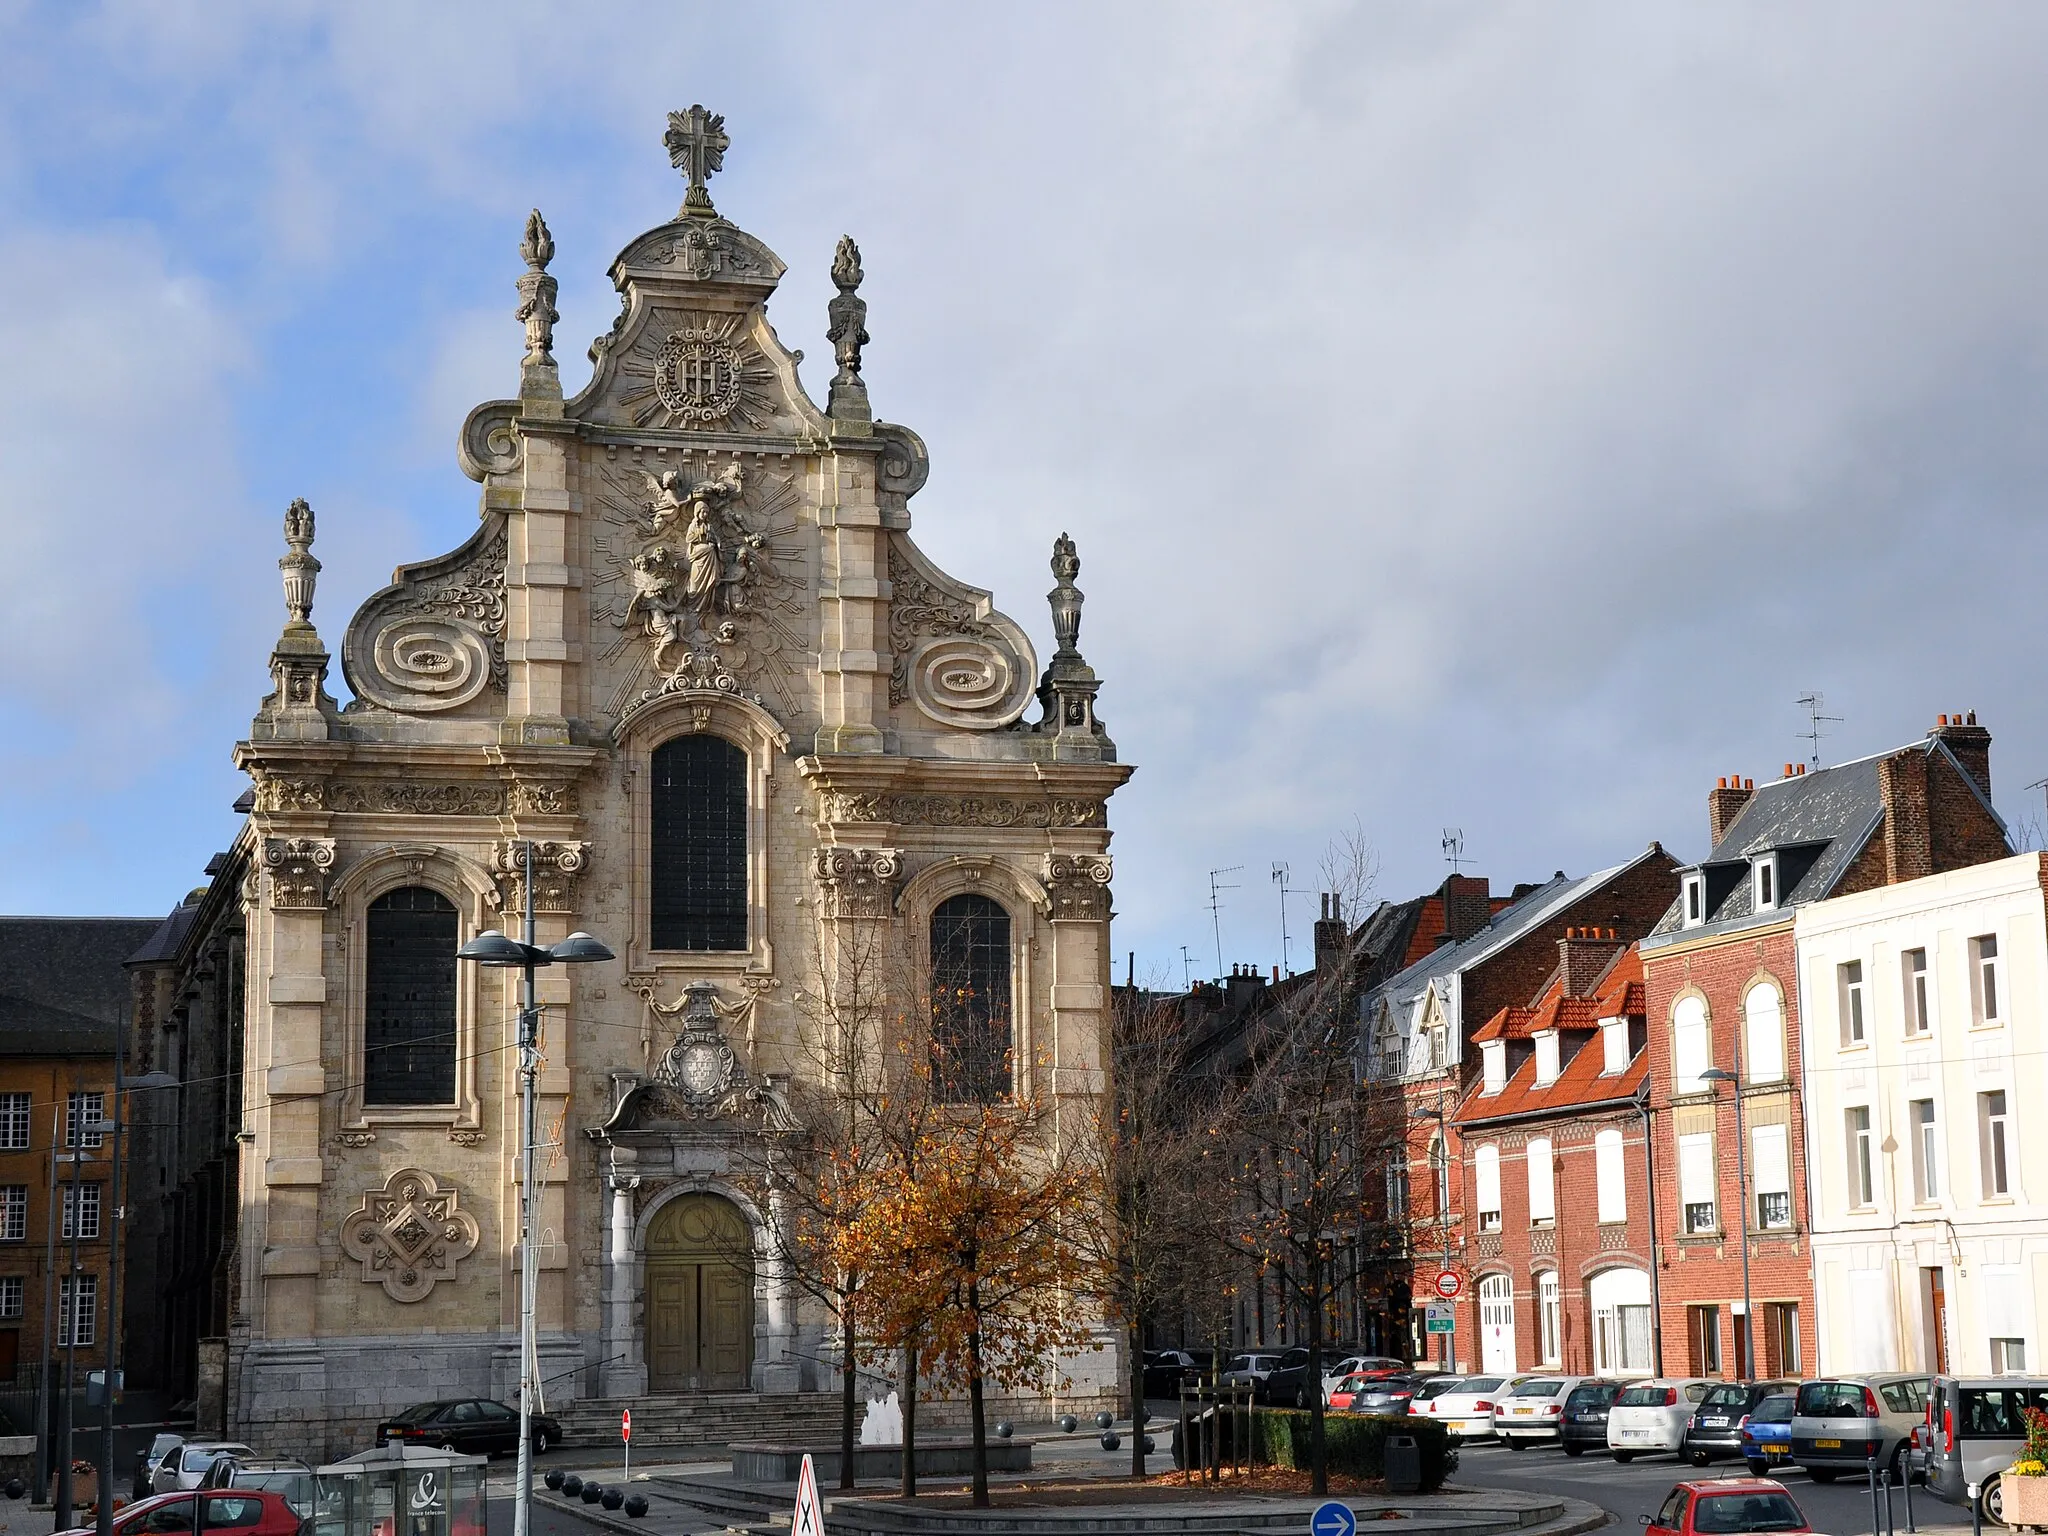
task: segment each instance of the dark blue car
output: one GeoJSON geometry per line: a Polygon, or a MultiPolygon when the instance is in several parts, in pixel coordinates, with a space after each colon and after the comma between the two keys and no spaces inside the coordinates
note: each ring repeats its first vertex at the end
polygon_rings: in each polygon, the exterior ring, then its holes
{"type": "Polygon", "coordinates": [[[1740,1436],[1741,1454],[1753,1475],[1766,1476],[1772,1468],[1788,1463],[1791,1452],[1791,1424],[1796,1398],[1790,1394],[1769,1396],[1754,1406],[1743,1423],[1740,1436]]]}

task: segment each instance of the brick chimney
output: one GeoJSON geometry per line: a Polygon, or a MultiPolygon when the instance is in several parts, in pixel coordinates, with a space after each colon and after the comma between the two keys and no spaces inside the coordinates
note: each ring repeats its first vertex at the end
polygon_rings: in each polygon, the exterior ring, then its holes
{"type": "Polygon", "coordinates": [[[1441,889],[1446,931],[1454,941],[1462,942],[1485,927],[1493,915],[1488,877],[1473,877],[1454,874],[1446,879],[1441,889]]]}
{"type": "Polygon", "coordinates": [[[1605,971],[1623,945],[1615,928],[1573,927],[1558,940],[1560,973],[1564,994],[1568,997],[1587,996],[1593,991],[1595,982],[1605,971]]]}
{"type": "Polygon", "coordinates": [[[1880,791],[1883,809],[1887,885],[1933,874],[1928,795],[1927,758],[1920,748],[1907,748],[1884,758],[1878,763],[1880,791]]]}
{"type": "Polygon", "coordinates": [[[1336,894],[1324,893],[1321,897],[1321,913],[1313,929],[1314,966],[1317,974],[1326,978],[1337,975],[1348,947],[1348,927],[1342,911],[1342,897],[1336,894]]]}
{"type": "Polygon", "coordinates": [[[1710,847],[1718,847],[1728,829],[1737,818],[1754,793],[1754,781],[1737,775],[1720,778],[1709,796],[1710,847]]]}
{"type": "Polygon", "coordinates": [[[1990,732],[1978,724],[1974,710],[1966,713],[1945,714],[1938,717],[1938,724],[1928,732],[1929,737],[1943,742],[1956,757],[1987,799],[1992,795],[1989,767],[1990,732]]]}

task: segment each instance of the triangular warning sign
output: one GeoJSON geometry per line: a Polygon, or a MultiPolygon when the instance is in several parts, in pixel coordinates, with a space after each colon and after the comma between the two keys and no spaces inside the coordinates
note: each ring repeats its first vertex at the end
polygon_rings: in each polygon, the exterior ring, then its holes
{"type": "Polygon", "coordinates": [[[807,1452],[802,1460],[790,1536],[826,1536],[823,1518],[823,1511],[811,1455],[807,1452]]]}

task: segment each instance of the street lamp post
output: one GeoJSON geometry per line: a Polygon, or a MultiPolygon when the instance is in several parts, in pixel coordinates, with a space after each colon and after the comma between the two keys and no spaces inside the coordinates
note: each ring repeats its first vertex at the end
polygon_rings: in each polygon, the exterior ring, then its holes
{"type": "Polygon", "coordinates": [[[523,974],[522,1001],[517,1019],[522,1131],[520,1217],[520,1435],[517,1457],[513,1536],[530,1536],[532,1421],[538,1374],[535,1328],[537,1268],[534,1255],[537,1198],[535,1153],[539,1007],[536,996],[536,970],[541,966],[611,960],[614,952],[592,936],[579,930],[549,949],[536,945],[533,903],[533,848],[530,841],[523,846],[524,890],[522,939],[514,941],[498,930],[487,930],[457,950],[458,958],[488,967],[519,968],[523,974]]]}
{"type": "Polygon", "coordinates": [[[1754,1350],[1749,1257],[1748,1226],[1749,1216],[1746,1171],[1746,1139],[1744,1129],[1739,1075],[1726,1069],[1711,1068],[1699,1074],[1702,1080],[1719,1084],[1724,1082],[1730,1085],[1734,1104],[1738,1147],[1738,1235],[1740,1240],[1743,1289],[1743,1309],[1742,1346],[1738,1363],[1742,1380],[1754,1379],[1754,1350]]]}
{"type": "MultiPolygon", "coordinates": [[[[1441,1089],[1436,1109],[1417,1107],[1410,1112],[1411,1120],[1434,1120],[1438,1127],[1438,1143],[1443,1161],[1440,1169],[1434,1157],[1430,1159],[1433,1199],[1438,1206],[1437,1216],[1442,1238],[1442,1268],[1448,1270],[1451,1263],[1451,1241],[1449,1221],[1449,1153],[1446,1112],[1441,1089]]],[[[1447,1371],[1450,1366],[1451,1335],[1440,1335],[1439,1350],[1440,1362],[1447,1371]]]]}
{"type": "Polygon", "coordinates": [[[115,1058],[115,1116],[112,1123],[111,1224],[109,1231],[107,1331],[107,1362],[101,1400],[99,1497],[96,1506],[96,1536],[111,1536],[113,1524],[114,1428],[114,1400],[119,1371],[121,1329],[120,1300],[120,1230],[124,1218],[122,1137],[127,1118],[125,1094],[133,1090],[178,1087],[178,1078],[165,1071],[153,1071],[133,1080],[125,1079],[121,1052],[117,1050],[115,1058]]]}

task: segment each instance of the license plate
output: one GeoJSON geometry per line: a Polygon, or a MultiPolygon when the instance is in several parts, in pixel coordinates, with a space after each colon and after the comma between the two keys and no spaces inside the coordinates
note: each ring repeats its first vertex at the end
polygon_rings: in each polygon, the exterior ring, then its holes
{"type": "Polygon", "coordinates": [[[1816,1449],[1841,1449],[1843,1442],[1838,1439],[1818,1439],[1814,1442],[1816,1449]]]}
{"type": "Polygon", "coordinates": [[[1623,1439],[1634,1440],[1646,1440],[1651,1438],[1650,1431],[1640,1429],[1625,1429],[1621,1431],[1623,1439]]]}
{"type": "Polygon", "coordinates": [[[1700,1420],[1702,1427],[1726,1427],[1729,1421],[1726,1417],[1704,1417],[1700,1420]]]}

